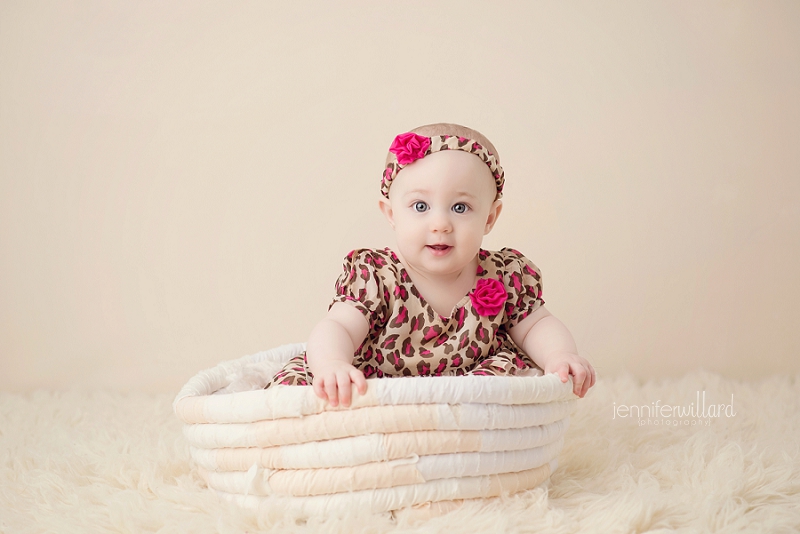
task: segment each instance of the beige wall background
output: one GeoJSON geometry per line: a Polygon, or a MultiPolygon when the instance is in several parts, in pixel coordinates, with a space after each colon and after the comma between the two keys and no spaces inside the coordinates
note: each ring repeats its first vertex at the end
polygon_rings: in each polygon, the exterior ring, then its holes
{"type": "Polygon", "coordinates": [[[489,136],[500,151],[507,178],[505,212],[484,247],[514,246],[543,268],[547,306],[570,327],[582,351],[604,376],[628,371],[643,379],[681,375],[701,367],[740,379],[800,371],[800,283],[800,3],[768,1],[377,2],[373,1],[311,2],[66,2],[0,1],[0,390],[69,387],[174,392],[196,371],[226,360],[302,339],[325,313],[343,257],[353,247],[393,245],[392,234],[376,207],[384,154],[394,135],[424,123],[447,121],[471,125],[489,136]]]}

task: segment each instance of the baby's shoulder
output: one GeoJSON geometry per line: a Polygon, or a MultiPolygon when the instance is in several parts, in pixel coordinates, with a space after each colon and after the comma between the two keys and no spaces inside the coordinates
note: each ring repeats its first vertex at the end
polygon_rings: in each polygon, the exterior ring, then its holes
{"type": "Polygon", "coordinates": [[[392,264],[391,250],[387,249],[380,249],[361,248],[350,251],[345,257],[344,264],[369,266],[375,269],[380,269],[392,264]]]}
{"type": "Polygon", "coordinates": [[[483,261],[487,261],[494,264],[500,268],[515,268],[521,264],[527,263],[531,262],[526,256],[516,249],[505,247],[497,251],[481,250],[480,254],[483,261]]]}
{"type": "Polygon", "coordinates": [[[517,275],[525,277],[533,277],[538,280],[541,276],[541,271],[532,261],[519,251],[513,248],[506,247],[496,251],[480,251],[484,254],[481,261],[490,269],[493,266],[498,274],[502,275],[505,278],[517,275]]]}
{"type": "Polygon", "coordinates": [[[372,278],[379,282],[390,286],[405,282],[408,278],[405,272],[401,267],[398,259],[389,248],[381,249],[359,248],[348,253],[344,260],[343,267],[345,271],[357,272],[363,279],[372,278]]]}

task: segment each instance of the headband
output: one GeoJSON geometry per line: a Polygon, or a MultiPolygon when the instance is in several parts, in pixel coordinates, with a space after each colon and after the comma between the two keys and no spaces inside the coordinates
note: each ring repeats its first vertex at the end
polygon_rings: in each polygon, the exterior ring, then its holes
{"type": "Polygon", "coordinates": [[[388,199],[390,185],[401,169],[409,164],[430,154],[445,150],[461,150],[478,156],[489,168],[494,178],[497,190],[497,198],[501,198],[504,181],[504,172],[498,161],[497,157],[475,140],[459,136],[443,135],[430,137],[422,136],[412,132],[396,135],[389,151],[396,156],[395,160],[388,163],[384,172],[381,185],[381,193],[388,199]]]}

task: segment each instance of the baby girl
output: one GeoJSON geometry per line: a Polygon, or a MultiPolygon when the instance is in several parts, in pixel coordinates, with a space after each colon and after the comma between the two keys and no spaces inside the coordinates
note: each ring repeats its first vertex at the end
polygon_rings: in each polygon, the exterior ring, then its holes
{"type": "Polygon", "coordinates": [[[352,250],[344,260],[344,272],[336,282],[336,294],[325,318],[311,331],[306,352],[294,358],[272,379],[270,385],[312,385],[316,394],[333,405],[350,406],[353,385],[363,395],[367,389],[366,378],[453,375],[525,375],[538,370],[558,374],[563,383],[572,375],[574,393],[582,398],[597,379],[592,365],[579,355],[569,330],[543,306],[541,270],[518,251],[508,248],[490,252],[481,248],[483,236],[491,231],[502,210],[503,171],[495,147],[479,132],[455,124],[432,124],[398,135],[391,144],[381,185],[380,208],[396,235],[396,248],[352,250]]]}

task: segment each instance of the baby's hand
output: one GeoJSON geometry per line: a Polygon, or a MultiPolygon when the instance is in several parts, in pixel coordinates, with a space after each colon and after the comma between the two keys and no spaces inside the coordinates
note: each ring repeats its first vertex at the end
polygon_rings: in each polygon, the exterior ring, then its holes
{"type": "Polygon", "coordinates": [[[366,393],[367,386],[364,374],[351,364],[338,360],[330,360],[312,370],[313,377],[313,390],[317,396],[329,402],[330,406],[335,407],[340,403],[345,407],[351,406],[351,383],[356,385],[358,392],[362,395],[366,393]]]}
{"type": "Polygon", "coordinates": [[[581,398],[585,395],[589,388],[595,384],[596,378],[596,374],[591,364],[584,358],[574,353],[563,352],[554,355],[550,358],[544,368],[544,374],[554,373],[558,375],[563,383],[567,382],[569,374],[573,376],[573,390],[574,394],[581,398]]]}

